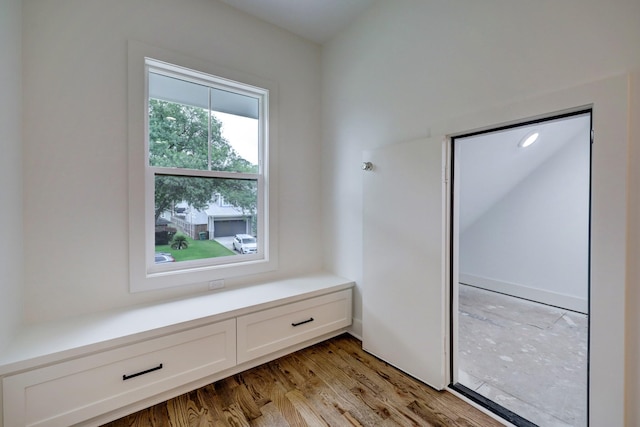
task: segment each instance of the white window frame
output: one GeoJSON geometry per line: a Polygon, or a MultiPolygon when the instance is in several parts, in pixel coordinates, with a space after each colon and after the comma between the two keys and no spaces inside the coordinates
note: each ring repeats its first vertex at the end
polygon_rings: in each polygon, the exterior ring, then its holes
{"type": "Polygon", "coordinates": [[[277,112],[275,108],[276,87],[272,83],[238,72],[227,70],[209,62],[187,57],[180,54],[134,42],[129,42],[129,91],[128,95],[129,137],[129,259],[130,292],[137,292],[192,285],[204,287],[211,281],[277,270],[277,223],[275,195],[275,152],[277,112]],[[163,264],[156,265],[154,261],[155,245],[154,221],[155,191],[155,174],[167,173],[168,169],[149,166],[148,115],[148,79],[149,71],[243,94],[258,99],[261,119],[259,149],[259,174],[247,174],[230,172],[171,169],[171,174],[183,176],[256,180],[258,195],[257,211],[258,253],[163,264]]]}

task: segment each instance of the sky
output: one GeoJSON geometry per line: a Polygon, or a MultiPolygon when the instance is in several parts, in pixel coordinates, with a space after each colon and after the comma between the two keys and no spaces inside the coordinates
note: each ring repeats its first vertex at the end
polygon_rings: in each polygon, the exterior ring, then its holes
{"type": "Polygon", "coordinates": [[[212,113],[222,124],[221,134],[237,152],[242,157],[256,166],[258,163],[258,120],[241,116],[224,113],[216,111],[212,113]]]}

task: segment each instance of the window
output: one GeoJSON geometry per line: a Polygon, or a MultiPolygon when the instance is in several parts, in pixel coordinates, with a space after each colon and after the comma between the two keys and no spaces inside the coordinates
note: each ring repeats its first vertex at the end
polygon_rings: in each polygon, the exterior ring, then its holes
{"type": "Polygon", "coordinates": [[[130,244],[131,290],[135,291],[204,283],[208,281],[271,270],[275,268],[271,239],[273,228],[270,218],[269,151],[270,147],[269,104],[270,90],[254,84],[247,84],[212,73],[176,65],[165,60],[142,57],[130,48],[130,60],[143,61],[143,67],[129,67],[130,91],[142,83],[141,102],[130,93],[129,103],[132,112],[141,107],[142,115],[131,114],[130,131],[130,244]],[[235,239],[239,235],[244,237],[244,242],[238,245],[235,239]]]}

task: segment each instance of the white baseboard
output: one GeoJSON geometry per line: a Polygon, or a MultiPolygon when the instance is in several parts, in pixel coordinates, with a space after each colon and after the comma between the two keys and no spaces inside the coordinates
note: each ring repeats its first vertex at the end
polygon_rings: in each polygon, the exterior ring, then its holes
{"type": "Polygon", "coordinates": [[[585,314],[588,314],[588,301],[585,299],[569,295],[557,293],[545,290],[483,277],[463,273],[459,273],[459,283],[474,286],[480,288],[513,296],[550,305],[585,314]]]}

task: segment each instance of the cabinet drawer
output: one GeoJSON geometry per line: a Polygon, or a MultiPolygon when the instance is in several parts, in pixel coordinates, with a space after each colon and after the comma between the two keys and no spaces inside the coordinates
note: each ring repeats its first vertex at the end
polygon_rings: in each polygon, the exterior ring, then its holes
{"type": "Polygon", "coordinates": [[[352,321],[352,298],[351,289],[338,292],[238,317],[237,322],[237,353],[238,363],[242,363],[318,336],[350,325],[352,321]]]}
{"type": "Polygon", "coordinates": [[[225,369],[235,366],[235,318],[225,321],[146,341],[7,377],[3,379],[5,427],[40,426],[66,426],[83,421],[225,369]]]}

